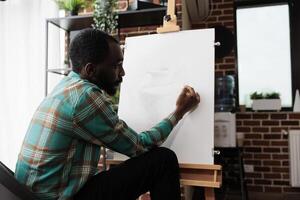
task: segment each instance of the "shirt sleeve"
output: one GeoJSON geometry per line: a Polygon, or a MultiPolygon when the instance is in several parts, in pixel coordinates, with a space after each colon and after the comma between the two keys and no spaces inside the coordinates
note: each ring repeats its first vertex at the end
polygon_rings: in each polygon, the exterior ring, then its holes
{"type": "Polygon", "coordinates": [[[75,128],[74,133],[81,138],[95,144],[105,146],[113,150],[132,157],[146,151],[154,146],[160,145],[168,136],[177,122],[175,115],[173,113],[153,127],[150,130],[142,132],[139,134],[132,129],[122,120],[120,120],[116,112],[112,109],[112,105],[105,95],[104,96],[98,88],[92,88],[80,97],[74,109],[73,117],[75,128]]]}

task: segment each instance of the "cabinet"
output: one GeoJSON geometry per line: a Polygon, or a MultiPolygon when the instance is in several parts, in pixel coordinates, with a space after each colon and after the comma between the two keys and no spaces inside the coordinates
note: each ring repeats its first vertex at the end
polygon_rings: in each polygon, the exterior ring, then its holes
{"type": "MultiPolygon", "coordinates": [[[[148,2],[138,1],[138,5],[136,10],[122,11],[118,12],[118,34],[120,34],[120,29],[122,28],[143,26],[158,25],[163,25],[163,17],[165,16],[167,8],[164,6],[153,4],[148,2]]],[[[91,13],[90,15],[74,16],[65,17],[59,18],[52,18],[46,19],[46,42],[45,73],[45,97],[48,93],[48,83],[49,73],[53,73],[62,75],[66,75],[72,70],[69,68],[58,66],[49,68],[49,54],[48,50],[49,44],[48,38],[49,26],[51,24],[65,31],[68,37],[67,38],[71,38],[70,37],[71,32],[80,30],[86,28],[90,27],[93,23],[93,16],[91,13]]],[[[67,44],[70,40],[68,39],[67,44]]]]}

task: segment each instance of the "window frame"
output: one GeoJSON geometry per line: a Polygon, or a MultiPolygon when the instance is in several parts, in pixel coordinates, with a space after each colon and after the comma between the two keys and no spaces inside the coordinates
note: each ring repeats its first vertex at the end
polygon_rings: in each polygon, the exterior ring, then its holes
{"type": "MultiPolygon", "coordinates": [[[[248,8],[268,6],[284,5],[288,5],[289,11],[289,16],[290,38],[290,53],[291,69],[291,73],[292,103],[291,107],[282,107],[281,111],[293,111],[294,97],[297,88],[300,89],[300,87],[296,87],[300,85],[300,77],[298,81],[296,75],[296,73],[300,74],[300,69],[295,66],[297,66],[297,62],[295,57],[296,54],[295,49],[296,44],[294,44],[295,37],[293,33],[294,33],[294,28],[296,19],[293,18],[295,18],[293,14],[294,14],[293,9],[294,3],[290,0],[236,0],[234,3],[234,15],[235,23],[234,21],[235,31],[237,31],[237,9],[240,8],[248,8]]],[[[238,57],[237,36],[235,36],[235,48],[236,70],[236,74],[235,78],[236,84],[236,95],[237,109],[238,111],[242,109],[240,109],[239,98],[238,65],[238,57]]],[[[252,109],[250,108],[246,108],[247,111],[252,111],[252,109]]],[[[299,65],[300,61],[298,61],[299,65]]]]}

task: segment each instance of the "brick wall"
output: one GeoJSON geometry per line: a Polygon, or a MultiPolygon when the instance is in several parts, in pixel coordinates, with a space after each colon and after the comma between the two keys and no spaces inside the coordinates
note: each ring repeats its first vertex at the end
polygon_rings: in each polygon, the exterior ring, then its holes
{"type": "Polygon", "coordinates": [[[238,132],[244,133],[245,138],[244,143],[244,164],[254,165],[254,172],[245,174],[249,192],[250,191],[261,192],[276,192],[281,193],[300,192],[300,188],[291,188],[289,185],[289,165],[288,142],[288,135],[284,134],[283,130],[287,131],[291,129],[300,129],[300,113],[284,112],[242,112],[237,114],[237,119],[236,123],[238,132]]]}
{"type": "MultiPolygon", "coordinates": [[[[211,28],[215,26],[222,25],[232,30],[233,34],[235,32],[234,27],[234,5],[233,0],[212,0],[211,11],[211,13],[209,17],[204,21],[197,23],[192,24],[192,29],[211,28]]],[[[216,76],[233,75],[235,74],[235,60],[234,51],[232,51],[231,54],[221,59],[216,60],[215,68],[216,76]]]]}

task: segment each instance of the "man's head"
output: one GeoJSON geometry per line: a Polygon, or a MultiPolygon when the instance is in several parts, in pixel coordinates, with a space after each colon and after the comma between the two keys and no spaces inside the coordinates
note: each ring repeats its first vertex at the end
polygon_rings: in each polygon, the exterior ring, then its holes
{"type": "Polygon", "coordinates": [[[78,73],[82,78],[86,79],[95,84],[99,87],[105,91],[110,95],[114,95],[118,86],[121,82],[122,78],[125,74],[124,70],[122,66],[123,59],[123,55],[119,45],[118,41],[111,36],[104,32],[97,30],[88,28],[81,31],[74,38],[71,42],[69,51],[69,55],[71,60],[72,66],[73,71],[78,73]]]}

